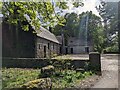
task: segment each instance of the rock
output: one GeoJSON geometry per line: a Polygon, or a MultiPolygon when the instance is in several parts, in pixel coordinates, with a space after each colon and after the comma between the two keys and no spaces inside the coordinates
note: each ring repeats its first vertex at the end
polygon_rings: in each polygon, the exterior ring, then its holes
{"type": "Polygon", "coordinates": [[[30,81],[23,85],[22,88],[26,90],[27,88],[27,90],[31,90],[35,89],[36,90],[36,89],[40,90],[38,89],[42,90],[40,89],[45,90],[51,90],[52,86],[52,83],[50,78],[40,78],[42,79],[38,79],[31,81],[30,81]]]}
{"type": "Polygon", "coordinates": [[[41,73],[42,77],[48,77],[54,74],[55,69],[54,66],[50,65],[49,65],[45,67],[44,66],[41,70],[41,73]]]}

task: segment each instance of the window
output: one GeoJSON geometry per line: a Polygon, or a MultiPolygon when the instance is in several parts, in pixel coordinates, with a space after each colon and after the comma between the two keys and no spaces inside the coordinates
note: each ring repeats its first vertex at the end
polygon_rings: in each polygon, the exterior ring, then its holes
{"type": "Polygon", "coordinates": [[[39,48],[40,50],[41,46],[39,43],[39,48]]]}
{"type": "Polygon", "coordinates": [[[73,54],[73,48],[71,48],[71,54],[73,54]]]}
{"type": "Polygon", "coordinates": [[[73,41],[70,41],[70,43],[73,43],[73,41]]]}
{"type": "Polygon", "coordinates": [[[50,49],[50,44],[48,42],[48,49],[50,49]]]}

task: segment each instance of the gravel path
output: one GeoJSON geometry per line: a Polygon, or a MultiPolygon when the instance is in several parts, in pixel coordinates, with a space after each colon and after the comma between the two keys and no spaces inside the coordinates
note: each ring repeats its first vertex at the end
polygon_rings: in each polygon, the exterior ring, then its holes
{"type": "Polygon", "coordinates": [[[118,56],[116,55],[103,55],[102,58],[101,62],[102,66],[102,78],[96,83],[95,84],[92,88],[118,88],[118,56]]]}
{"type": "MultiPolygon", "coordinates": [[[[82,81],[80,85],[79,84],[78,89],[75,89],[76,90],[97,90],[95,89],[102,90],[107,90],[105,89],[109,90],[113,89],[111,90],[119,90],[114,88],[118,88],[118,59],[120,59],[120,56],[119,56],[115,54],[103,54],[105,55],[101,55],[101,62],[102,76],[98,76],[96,75],[88,78],[82,81]]],[[[67,58],[70,57],[74,59],[84,58],[85,59],[89,57],[89,55],[68,55],[66,56],[67,58]]],[[[72,89],[70,90],[74,90],[74,89],[72,89]]],[[[64,56],[63,58],[65,58],[64,56]]]]}
{"type": "Polygon", "coordinates": [[[86,79],[81,81],[80,86],[79,84],[78,88],[89,88],[93,86],[94,86],[94,84],[98,82],[101,77],[102,76],[94,75],[92,76],[91,76],[87,78],[86,79]]]}

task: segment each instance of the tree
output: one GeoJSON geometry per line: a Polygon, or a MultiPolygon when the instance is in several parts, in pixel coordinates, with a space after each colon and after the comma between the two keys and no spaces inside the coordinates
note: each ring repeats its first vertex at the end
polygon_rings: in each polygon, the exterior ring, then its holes
{"type": "MultiPolygon", "coordinates": [[[[30,24],[33,26],[34,26],[35,30],[38,30],[41,25],[45,26],[49,26],[50,27],[55,25],[56,23],[63,26],[63,24],[65,21],[65,19],[58,13],[56,13],[56,7],[60,8],[59,9],[59,10],[66,9],[68,8],[67,3],[68,2],[53,2],[50,1],[46,2],[3,2],[2,14],[4,15],[4,18],[7,18],[7,22],[10,24],[18,25],[17,24],[19,23],[17,22],[22,22],[26,21],[26,17],[28,19],[30,24]]],[[[28,31],[29,29],[28,30],[28,25],[21,24],[23,25],[20,26],[24,29],[22,30],[28,31]]],[[[77,4],[81,5],[80,3],[77,4]]],[[[74,7],[76,5],[75,3],[74,7]]],[[[73,3],[74,5],[74,2],[73,3]]]]}
{"type": "Polygon", "coordinates": [[[93,41],[94,50],[100,52],[102,52],[102,50],[104,46],[103,44],[104,40],[103,30],[103,26],[101,20],[101,18],[97,16],[90,11],[89,14],[88,28],[88,40],[92,39],[93,41]]]}
{"type": "Polygon", "coordinates": [[[65,38],[65,40],[66,42],[69,37],[84,38],[85,38],[85,35],[82,34],[85,34],[81,32],[85,32],[85,28],[86,29],[84,25],[86,21],[86,17],[87,13],[89,17],[88,24],[88,32],[87,36],[88,34],[87,40],[93,40],[94,46],[94,50],[101,52],[103,47],[104,47],[103,42],[104,38],[103,40],[104,37],[103,32],[103,26],[101,20],[102,19],[91,12],[84,12],[78,15],[75,13],[70,13],[69,15],[69,13],[65,15],[66,23],[63,24],[66,26],[62,26],[56,25],[54,31],[55,29],[54,34],[59,35],[61,35],[61,31],[63,31],[65,38]]]}
{"type": "MultiPolygon", "coordinates": [[[[98,6],[97,9],[99,12],[99,13],[103,20],[104,26],[104,37],[105,35],[104,40],[104,47],[105,45],[104,49],[111,48],[109,47],[113,48],[111,47],[115,48],[114,47],[114,46],[118,46],[118,40],[114,40],[117,39],[118,39],[118,3],[116,2],[105,2],[101,0],[101,5],[98,6]]],[[[113,51],[114,53],[114,51],[118,51],[116,50],[115,49],[113,51]]]]}
{"type": "Polygon", "coordinates": [[[66,13],[64,17],[66,21],[64,24],[64,26],[61,26],[57,24],[54,29],[53,33],[56,35],[59,35],[64,34],[65,44],[66,45],[67,45],[67,41],[69,37],[75,37],[78,33],[76,32],[78,32],[79,18],[77,14],[75,13],[67,13],[67,15],[66,13]]]}

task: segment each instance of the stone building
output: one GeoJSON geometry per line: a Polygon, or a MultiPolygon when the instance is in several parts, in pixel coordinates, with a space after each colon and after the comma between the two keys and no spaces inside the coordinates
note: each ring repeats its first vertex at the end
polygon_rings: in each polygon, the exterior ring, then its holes
{"type": "Polygon", "coordinates": [[[51,57],[49,56],[53,57],[52,56],[60,54],[60,50],[61,44],[58,40],[54,34],[45,29],[46,28],[41,27],[40,29],[41,33],[40,31],[37,35],[37,39],[36,43],[37,41],[36,50],[37,48],[36,53],[36,57],[40,58],[47,57],[51,57]]]}
{"type": "Polygon", "coordinates": [[[93,47],[94,45],[92,35],[89,33],[90,31],[88,27],[89,23],[89,12],[86,13],[86,14],[82,16],[79,27],[76,32],[77,32],[75,36],[74,34],[74,37],[72,37],[70,36],[67,41],[67,45],[65,46],[65,50],[64,48],[66,54],[87,54],[92,51],[94,51],[93,47]]]}
{"type": "Polygon", "coordinates": [[[54,54],[60,54],[60,49],[61,43],[57,40],[56,36],[44,28],[42,27],[40,28],[40,32],[36,34],[34,33],[33,32],[34,29],[29,24],[27,21],[22,23],[27,24],[29,25],[29,31],[24,32],[20,26],[20,23],[17,27],[13,25],[8,24],[4,21],[7,21],[4,19],[2,23],[2,57],[6,57],[21,58],[46,58],[52,56],[54,54]]]}
{"type": "Polygon", "coordinates": [[[83,54],[88,53],[92,51],[93,51],[93,46],[92,39],[87,41],[86,43],[85,39],[81,38],[73,37],[69,37],[68,39],[67,46],[65,46],[65,53],[68,54],[83,54]]]}

